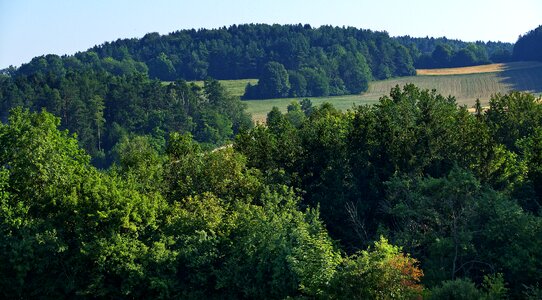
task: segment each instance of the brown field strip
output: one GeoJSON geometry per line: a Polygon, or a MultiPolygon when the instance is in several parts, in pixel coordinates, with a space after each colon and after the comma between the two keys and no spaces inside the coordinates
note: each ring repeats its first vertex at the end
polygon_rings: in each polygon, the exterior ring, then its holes
{"type": "Polygon", "coordinates": [[[515,70],[540,67],[542,66],[542,62],[521,62],[501,63],[485,65],[465,67],[455,68],[428,69],[419,69],[416,71],[417,75],[423,76],[425,75],[429,76],[446,75],[462,75],[482,73],[489,73],[515,70]]]}

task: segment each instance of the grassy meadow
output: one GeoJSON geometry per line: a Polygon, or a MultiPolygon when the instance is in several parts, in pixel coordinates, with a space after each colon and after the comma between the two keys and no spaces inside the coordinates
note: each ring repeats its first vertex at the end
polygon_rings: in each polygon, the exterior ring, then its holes
{"type": "MultiPolygon", "coordinates": [[[[472,106],[476,99],[480,99],[483,105],[487,105],[491,95],[498,93],[506,93],[513,90],[528,91],[537,94],[542,93],[542,62],[515,62],[514,63],[494,64],[480,66],[457,68],[418,70],[416,76],[404,77],[378,81],[370,82],[368,91],[363,94],[326,97],[309,97],[315,106],[330,101],[337,109],[346,110],[356,105],[372,104],[377,103],[380,97],[389,94],[391,88],[397,85],[401,86],[411,83],[423,89],[435,89],[439,94],[455,96],[460,105],[472,106]]],[[[279,99],[252,100],[246,101],[247,111],[252,114],[254,121],[259,122],[264,122],[268,112],[275,106],[284,111],[291,102],[301,98],[283,98],[279,99]]],[[[221,80],[222,84],[235,96],[242,96],[247,83],[256,84],[258,79],[242,79],[240,80],[221,80]]],[[[197,81],[196,84],[203,85],[203,81],[197,81]]]]}
{"type": "MultiPolygon", "coordinates": [[[[220,80],[221,85],[225,87],[232,95],[240,97],[244,94],[246,85],[250,83],[253,85],[257,84],[258,80],[259,79],[239,79],[237,80],[220,80]]],[[[204,83],[203,81],[192,81],[197,85],[203,87],[204,83]]]]}

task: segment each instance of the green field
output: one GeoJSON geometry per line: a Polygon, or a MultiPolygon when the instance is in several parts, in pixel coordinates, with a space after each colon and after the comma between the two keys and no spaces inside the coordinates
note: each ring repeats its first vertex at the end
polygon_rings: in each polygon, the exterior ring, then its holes
{"type": "MultiPolygon", "coordinates": [[[[246,85],[250,83],[254,85],[258,83],[258,79],[240,79],[238,80],[220,80],[221,85],[225,87],[232,95],[240,97],[244,94],[246,85]]],[[[202,81],[193,81],[196,85],[201,86],[203,86],[204,82],[202,81]]]]}
{"type": "MultiPolygon", "coordinates": [[[[525,67],[518,67],[518,63],[509,63],[509,68],[505,68],[501,71],[484,73],[449,75],[422,75],[370,82],[368,91],[362,94],[331,97],[310,98],[315,106],[324,102],[329,102],[339,109],[344,110],[349,109],[354,105],[371,104],[376,103],[381,96],[388,95],[391,89],[397,85],[402,86],[409,83],[414,84],[423,89],[435,89],[439,93],[447,96],[451,95],[456,97],[458,104],[472,106],[476,99],[480,99],[483,105],[487,105],[491,95],[498,93],[506,93],[513,90],[528,91],[537,94],[542,93],[542,64],[534,63],[525,67]]],[[[286,99],[253,100],[247,101],[248,106],[248,112],[252,114],[254,121],[264,122],[267,112],[275,105],[284,112],[290,102],[297,99],[290,98],[286,99]]]]}
{"type": "MultiPolygon", "coordinates": [[[[487,104],[492,94],[506,93],[512,90],[527,91],[537,94],[542,93],[542,63],[527,63],[523,62],[499,65],[499,71],[482,73],[464,74],[464,68],[457,68],[457,74],[447,75],[455,70],[449,68],[446,75],[422,75],[370,82],[368,92],[357,95],[350,95],[327,97],[309,97],[315,106],[330,101],[337,109],[346,110],[356,105],[372,104],[377,103],[380,97],[389,94],[391,88],[397,85],[401,86],[410,83],[424,89],[436,89],[437,92],[446,96],[450,95],[455,96],[460,105],[472,106],[476,99],[480,99],[483,105],[487,104]]],[[[247,111],[252,114],[253,118],[257,123],[265,121],[266,114],[275,106],[284,111],[291,102],[301,98],[283,98],[279,99],[253,100],[244,101],[247,105],[247,111]]],[[[247,83],[256,84],[258,79],[243,79],[239,80],[222,80],[220,81],[234,96],[242,96],[247,83]]],[[[203,85],[203,81],[197,81],[196,84],[203,85]]]]}
{"type": "MultiPolygon", "coordinates": [[[[254,100],[244,101],[247,105],[247,111],[252,115],[254,122],[265,122],[266,116],[273,106],[278,107],[281,111],[285,112],[290,103],[295,100],[299,101],[303,98],[283,98],[279,99],[254,100]]],[[[379,97],[374,97],[370,98],[363,95],[346,95],[342,96],[322,97],[306,97],[311,100],[314,106],[317,106],[323,103],[328,102],[332,103],[337,108],[344,111],[351,108],[355,105],[373,104],[378,102],[379,97]]]]}

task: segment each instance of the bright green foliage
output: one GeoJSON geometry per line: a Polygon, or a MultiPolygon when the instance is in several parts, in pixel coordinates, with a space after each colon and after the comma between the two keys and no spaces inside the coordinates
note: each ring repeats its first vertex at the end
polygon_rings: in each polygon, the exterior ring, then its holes
{"type": "Polygon", "coordinates": [[[534,129],[542,124],[542,106],[539,99],[530,93],[513,92],[505,95],[498,94],[491,98],[489,102],[490,106],[486,113],[487,122],[494,135],[495,139],[500,143],[504,144],[507,148],[514,151],[517,150],[515,142],[533,133],[534,129]]]}
{"type": "Polygon", "coordinates": [[[87,168],[90,158],[78,146],[76,139],[68,135],[67,131],[58,131],[56,128],[61,121],[47,113],[33,114],[21,109],[16,109],[10,116],[9,125],[0,125],[0,143],[3,147],[0,151],[0,164],[10,170],[10,186],[18,191],[18,196],[27,201],[35,201],[36,208],[45,214],[50,200],[55,197],[56,193],[68,191],[73,183],[80,182],[82,177],[88,172],[87,168]],[[57,191],[57,187],[63,189],[57,191]]]}
{"type": "Polygon", "coordinates": [[[194,197],[190,196],[178,201],[174,202],[163,229],[167,242],[167,247],[175,253],[175,260],[165,265],[177,271],[169,279],[172,284],[173,290],[178,297],[195,299],[200,298],[209,298],[215,293],[216,269],[222,255],[219,250],[228,244],[228,236],[235,225],[236,213],[232,212],[229,205],[222,200],[211,194],[202,194],[194,197]]]}
{"type": "Polygon", "coordinates": [[[119,163],[118,168],[118,172],[124,176],[127,180],[133,180],[138,183],[143,191],[157,191],[160,187],[163,169],[163,159],[153,147],[150,137],[146,136],[136,136],[130,139],[126,137],[122,140],[114,147],[113,151],[116,155],[116,159],[119,163]]]}
{"type": "Polygon", "coordinates": [[[482,286],[486,293],[485,299],[494,299],[496,300],[501,299],[506,299],[507,297],[508,287],[507,289],[502,273],[496,273],[498,274],[484,276],[484,278],[482,286]]]}
{"type": "Polygon", "coordinates": [[[333,249],[331,242],[314,212],[309,211],[305,213],[297,211],[295,198],[291,192],[266,192],[261,198],[262,206],[247,205],[239,207],[238,226],[232,233],[232,240],[233,246],[226,255],[224,265],[219,274],[219,286],[224,288],[231,295],[238,295],[235,297],[280,299],[293,294],[299,289],[308,293],[317,295],[321,293],[333,276],[335,268],[341,256],[333,249]]]}
{"type": "Polygon", "coordinates": [[[140,257],[152,244],[146,244],[145,236],[156,228],[158,216],[164,208],[162,198],[158,195],[146,195],[138,193],[131,187],[115,178],[99,173],[89,165],[89,157],[79,148],[75,139],[68,136],[67,132],[56,130],[60,120],[47,113],[32,114],[27,111],[15,110],[10,117],[10,124],[0,127],[0,142],[3,146],[0,160],[3,169],[2,176],[2,217],[0,247],[6,255],[2,257],[2,292],[5,297],[71,297],[77,294],[108,295],[125,295],[142,293],[136,289],[151,277],[142,277],[142,261],[133,257],[140,257]],[[97,263],[109,256],[110,248],[104,246],[105,241],[115,248],[119,247],[119,259],[103,264],[97,263]]]}
{"type": "Polygon", "coordinates": [[[370,248],[352,256],[344,260],[338,269],[330,290],[329,298],[334,299],[420,299],[423,288],[420,284],[420,280],[423,275],[422,271],[417,266],[417,261],[409,256],[402,253],[400,248],[389,244],[382,236],[380,240],[374,243],[374,248],[370,248]]]}
{"type": "Polygon", "coordinates": [[[229,148],[204,153],[188,135],[172,135],[168,147],[169,158],[162,168],[163,160],[151,146],[148,138],[138,137],[123,141],[118,147],[120,165],[110,173],[100,173],[89,164],[89,157],[79,148],[75,139],[56,129],[60,121],[49,114],[15,110],[10,118],[10,124],[0,126],[0,140],[2,144],[0,180],[0,248],[2,252],[0,272],[2,296],[10,298],[48,297],[59,298],[86,297],[121,298],[255,298],[282,298],[303,293],[318,295],[327,287],[341,258],[320,221],[316,210],[298,211],[298,197],[285,187],[270,188],[264,185],[258,171],[246,168],[244,158],[229,148]]]}
{"type": "Polygon", "coordinates": [[[168,191],[168,200],[173,201],[178,201],[188,196],[193,196],[209,192],[223,199],[232,201],[237,200],[244,200],[249,201],[259,193],[262,186],[259,171],[252,169],[247,169],[245,165],[245,158],[228,147],[210,152],[202,152],[194,141],[188,136],[181,136],[174,134],[168,147],[170,158],[166,167],[166,180],[169,186],[168,191]]]}

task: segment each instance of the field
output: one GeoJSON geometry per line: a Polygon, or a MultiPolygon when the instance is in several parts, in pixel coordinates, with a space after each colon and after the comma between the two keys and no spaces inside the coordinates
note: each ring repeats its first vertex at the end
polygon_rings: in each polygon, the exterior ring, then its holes
{"type": "Polygon", "coordinates": [[[417,69],[417,75],[461,75],[468,74],[485,73],[489,73],[507,71],[523,69],[534,68],[538,68],[542,66],[542,62],[530,62],[529,61],[525,62],[499,63],[485,65],[466,67],[454,68],[432,69],[417,69]]]}
{"type": "MultiPolygon", "coordinates": [[[[298,101],[303,98],[282,98],[280,99],[252,100],[248,101],[243,101],[248,104],[247,111],[252,115],[254,122],[265,122],[266,116],[273,106],[278,107],[281,111],[285,112],[288,106],[291,102],[296,100],[298,101]]],[[[358,105],[373,104],[378,102],[379,97],[374,97],[370,98],[363,95],[343,95],[345,96],[322,97],[308,97],[312,102],[314,107],[323,103],[328,102],[333,104],[337,108],[344,111],[358,105]]]]}
{"type": "MultiPolygon", "coordinates": [[[[396,85],[403,86],[410,83],[424,89],[436,89],[437,92],[446,96],[451,95],[456,97],[458,104],[471,107],[476,99],[480,99],[483,105],[487,105],[491,95],[498,93],[506,93],[512,90],[527,91],[537,94],[542,93],[542,63],[538,62],[513,62],[515,63],[497,64],[460,68],[417,70],[417,76],[406,77],[370,82],[368,91],[358,95],[350,95],[327,97],[314,97],[310,98],[314,105],[319,105],[325,102],[330,102],[337,108],[343,110],[351,109],[354,105],[376,104],[381,96],[388,95],[391,89],[396,85]]],[[[264,122],[268,112],[275,106],[284,111],[291,102],[301,98],[284,98],[280,99],[273,99],[244,101],[247,105],[247,111],[252,114],[253,118],[256,122],[264,122]]],[[[234,96],[242,96],[247,83],[256,84],[258,79],[243,79],[239,80],[222,80],[220,81],[234,96]]],[[[199,85],[203,85],[203,81],[195,81],[199,85]]]]}
{"type": "MultiPolygon", "coordinates": [[[[250,83],[254,85],[258,83],[258,79],[240,79],[238,80],[220,80],[221,85],[225,87],[232,95],[240,97],[244,94],[246,85],[250,83]]],[[[204,82],[202,81],[194,81],[195,85],[203,86],[204,82]]]]}
{"type": "MultiPolygon", "coordinates": [[[[458,104],[472,106],[476,99],[480,99],[483,105],[487,105],[491,95],[498,93],[506,93],[512,90],[527,91],[537,94],[542,93],[542,63],[536,62],[518,62],[505,64],[495,64],[465,68],[418,70],[418,76],[405,77],[371,82],[368,91],[359,95],[349,95],[343,96],[310,98],[315,106],[325,102],[329,102],[339,109],[344,110],[351,108],[355,105],[373,104],[378,102],[378,98],[389,94],[391,88],[397,85],[402,86],[409,83],[414,84],[423,89],[435,89],[439,93],[447,96],[451,95],[456,97],[458,104]]],[[[284,112],[290,102],[299,99],[287,98],[283,99],[253,100],[247,101],[248,111],[256,122],[264,122],[267,113],[275,105],[284,112]]]]}

